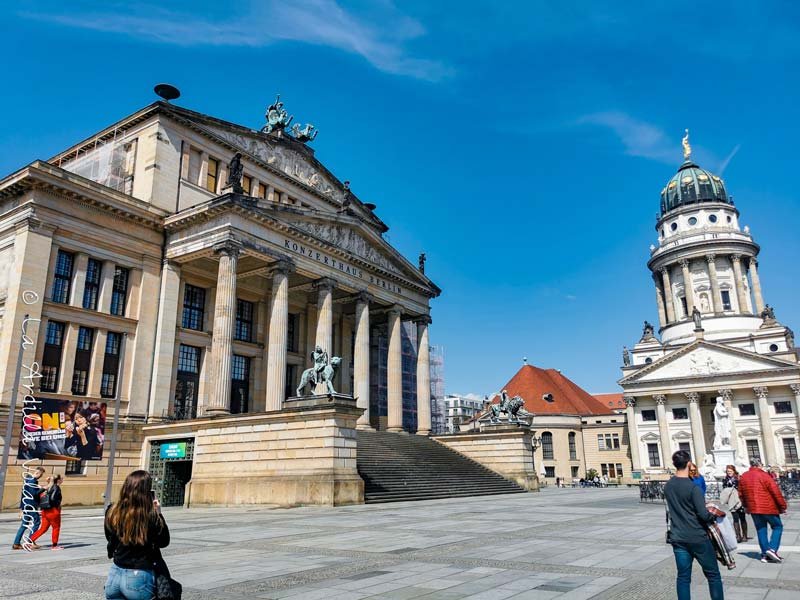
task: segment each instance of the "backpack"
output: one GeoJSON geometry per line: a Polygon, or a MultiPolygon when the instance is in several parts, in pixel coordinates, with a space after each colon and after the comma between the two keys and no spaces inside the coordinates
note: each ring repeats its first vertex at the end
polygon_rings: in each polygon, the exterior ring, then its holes
{"type": "Polygon", "coordinates": [[[52,508],[51,503],[51,493],[50,489],[44,489],[39,494],[39,509],[48,509],[52,508]]]}

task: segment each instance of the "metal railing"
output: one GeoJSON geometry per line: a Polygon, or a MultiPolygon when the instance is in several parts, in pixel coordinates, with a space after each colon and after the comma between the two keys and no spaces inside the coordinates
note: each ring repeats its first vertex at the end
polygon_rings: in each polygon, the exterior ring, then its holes
{"type": "MultiPolygon", "coordinates": [[[[666,481],[642,481],[639,483],[640,495],[640,502],[659,502],[663,503],[665,501],[664,492],[666,481]]],[[[786,500],[793,500],[800,499],[800,480],[779,480],[778,485],[786,500]]],[[[705,497],[707,501],[718,500],[721,492],[723,488],[720,482],[707,483],[706,493],[705,497]]]]}

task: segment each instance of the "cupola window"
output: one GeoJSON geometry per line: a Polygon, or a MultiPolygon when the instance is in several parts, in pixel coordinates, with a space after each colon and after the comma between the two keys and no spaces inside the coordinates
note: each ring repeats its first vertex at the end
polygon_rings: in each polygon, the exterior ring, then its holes
{"type": "Polygon", "coordinates": [[[709,222],[714,223],[716,223],[718,219],[717,215],[713,214],[710,214],[708,218],[709,222]]]}
{"type": "Polygon", "coordinates": [[[672,231],[676,231],[678,227],[678,226],[677,222],[673,222],[670,226],[672,231]]]}
{"type": "Polygon", "coordinates": [[[691,226],[695,226],[697,223],[698,222],[696,217],[690,217],[688,220],[689,225],[691,226]]]}

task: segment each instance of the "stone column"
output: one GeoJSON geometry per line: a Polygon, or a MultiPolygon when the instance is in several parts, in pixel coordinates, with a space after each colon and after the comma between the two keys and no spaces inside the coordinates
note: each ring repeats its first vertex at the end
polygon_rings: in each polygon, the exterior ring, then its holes
{"type": "Polygon", "coordinates": [[[667,321],[664,303],[664,295],[662,290],[661,285],[657,278],[654,278],[656,294],[657,307],[658,311],[659,322],[661,329],[667,325],[667,321]]]}
{"type": "Polygon", "coordinates": [[[387,365],[387,379],[388,431],[399,433],[403,433],[402,378],[401,308],[396,304],[388,311],[388,331],[389,339],[387,365]]]}
{"type": "MultiPolygon", "coordinates": [[[[317,307],[318,311],[315,344],[328,353],[330,359],[333,355],[332,341],[333,335],[333,313],[332,292],[335,286],[334,281],[328,278],[323,278],[314,282],[314,288],[318,293],[318,300],[317,307]]],[[[321,394],[327,394],[327,387],[323,384],[318,384],[314,393],[321,394]]]]}
{"type": "Polygon", "coordinates": [[[215,247],[214,251],[219,255],[219,264],[216,291],[211,354],[211,374],[212,380],[204,412],[209,415],[226,414],[230,413],[232,342],[236,311],[236,292],[239,245],[233,242],[227,242],[215,247]]]}
{"type": "Polygon", "coordinates": [[[672,456],[671,442],[669,436],[669,429],[667,421],[666,406],[667,399],[666,395],[654,395],[653,397],[656,402],[657,408],[657,416],[659,428],[659,434],[662,457],[662,468],[668,468],[671,464],[671,454],[672,456]]]}
{"type": "Polygon", "coordinates": [[[101,278],[97,311],[106,314],[110,313],[114,279],[116,268],[116,264],[112,261],[104,261],[101,270],[101,278]]]}
{"type": "Polygon", "coordinates": [[[676,320],[676,313],[674,309],[672,288],[670,279],[669,268],[667,267],[662,267],[661,270],[663,282],[667,319],[668,323],[675,322],[676,320]]]}
{"type": "Polygon", "coordinates": [[[363,414],[358,418],[357,429],[372,430],[370,423],[370,368],[369,361],[370,357],[369,322],[369,304],[373,299],[368,293],[360,293],[357,299],[355,312],[356,326],[354,361],[354,388],[353,392],[356,397],[358,407],[364,409],[363,414]]]}
{"type": "Polygon", "coordinates": [[[430,358],[429,325],[432,319],[427,314],[416,320],[417,326],[417,368],[416,372],[417,384],[417,435],[429,435],[431,427],[430,369],[430,358]]]}
{"type": "Polygon", "coordinates": [[[790,387],[795,397],[794,413],[797,417],[798,425],[798,429],[800,432],[800,384],[790,384],[790,387]]]}
{"type": "Polygon", "coordinates": [[[266,411],[276,411],[282,408],[285,392],[288,325],[288,277],[291,265],[284,261],[279,261],[272,269],[272,295],[270,305],[267,353],[266,411]]]}
{"type": "Polygon", "coordinates": [[[721,298],[720,289],[716,269],[715,256],[713,253],[706,256],[709,273],[709,277],[711,285],[712,295],[711,302],[714,313],[718,314],[723,312],[723,304],[721,298]]]}
{"type": "Polygon", "coordinates": [[[635,411],[636,397],[628,396],[624,398],[626,406],[626,418],[629,441],[629,445],[633,470],[641,470],[642,467],[639,452],[639,442],[635,417],[635,411]]]}
{"type": "Polygon", "coordinates": [[[99,397],[101,393],[102,375],[102,370],[105,358],[105,352],[107,340],[107,330],[99,329],[95,329],[94,335],[90,370],[87,385],[88,396],[99,397]]]}
{"type": "Polygon", "coordinates": [[[80,252],[75,254],[73,270],[73,276],[71,286],[69,302],[71,306],[83,308],[83,299],[89,255],[85,253],[80,252]]]}
{"type": "Polygon", "coordinates": [[[176,336],[176,328],[178,324],[178,313],[181,295],[180,268],[178,264],[164,260],[161,267],[161,277],[158,301],[158,313],[155,337],[155,349],[153,357],[152,380],[150,387],[148,416],[157,419],[162,417],[171,404],[171,388],[174,365],[173,358],[175,354],[176,336]]]}
{"type": "Polygon", "coordinates": [[[777,458],[775,444],[769,409],[768,399],[768,387],[762,386],[758,386],[753,388],[758,400],[758,409],[759,421],[763,446],[765,455],[765,463],[768,465],[777,465],[777,458]]]}
{"type": "Polygon", "coordinates": [[[756,314],[760,315],[763,310],[764,310],[765,306],[762,294],[762,290],[757,267],[757,261],[755,257],[750,257],[749,262],[749,268],[751,279],[755,304],[756,314]]]}
{"type": "Polygon", "coordinates": [[[682,273],[684,282],[684,290],[687,306],[687,317],[691,317],[694,307],[694,293],[690,268],[690,261],[686,259],[681,259],[679,263],[682,269],[682,273]]]}
{"type": "Polygon", "coordinates": [[[734,273],[734,281],[739,307],[739,313],[742,314],[749,313],[747,298],[743,283],[743,275],[741,265],[741,255],[735,254],[731,256],[734,273]]]}
{"type": "Polygon", "coordinates": [[[700,465],[704,459],[706,452],[701,413],[699,407],[700,394],[696,392],[690,392],[685,394],[690,404],[689,409],[690,423],[693,441],[694,456],[692,458],[696,465],[700,465]]]}

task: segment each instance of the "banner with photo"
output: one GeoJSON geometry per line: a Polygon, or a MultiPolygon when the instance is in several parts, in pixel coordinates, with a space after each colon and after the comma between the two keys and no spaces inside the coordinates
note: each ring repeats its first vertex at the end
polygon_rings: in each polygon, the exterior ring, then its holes
{"type": "Polygon", "coordinates": [[[107,412],[107,404],[90,401],[79,401],[46,398],[37,400],[36,406],[26,407],[23,413],[23,420],[17,459],[26,460],[34,459],[51,460],[102,460],[107,412]]]}

